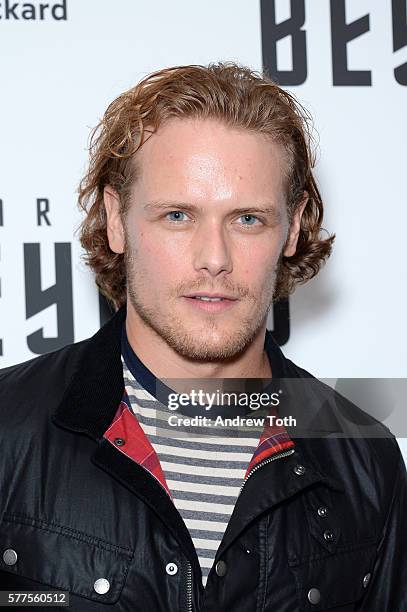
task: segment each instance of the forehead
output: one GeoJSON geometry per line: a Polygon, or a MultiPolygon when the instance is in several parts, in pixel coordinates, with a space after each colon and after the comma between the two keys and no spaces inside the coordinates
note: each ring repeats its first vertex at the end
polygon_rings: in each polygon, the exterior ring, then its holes
{"type": "Polygon", "coordinates": [[[184,197],[212,199],[216,200],[242,198],[251,196],[279,198],[283,194],[287,163],[283,148],[268,136],[244,129],[231,127],[212,119],[174,119],[169,120],[151,135],[136,154],[138,176],[136,188],[144,190],[159,197],[168,195],[170,189],[173,197],[184,197]],[[163,190],[167,193],[158,193],[163,190]]]}

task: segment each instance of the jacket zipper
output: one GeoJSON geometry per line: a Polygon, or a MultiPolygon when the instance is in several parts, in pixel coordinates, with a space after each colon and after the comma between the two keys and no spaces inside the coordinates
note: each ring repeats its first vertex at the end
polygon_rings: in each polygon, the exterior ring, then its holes
{"type": "Polygon", "coordinates": [[[187,585],[187,612],[192,612],[192,568],[190,563],[188,561],[187,585]]]}
{"type": "Polygon", "coordinates": [[[266,464],[281,458],[286,457],[293,454],[296,451],[293,448],[288,450],[277,453],[274,455],[262,461],[254,467],[244,479],[243,484],[242,483],[239,493],[239,497],[241,493],[241,492],[249,477],[258,469],[266,464]]]}

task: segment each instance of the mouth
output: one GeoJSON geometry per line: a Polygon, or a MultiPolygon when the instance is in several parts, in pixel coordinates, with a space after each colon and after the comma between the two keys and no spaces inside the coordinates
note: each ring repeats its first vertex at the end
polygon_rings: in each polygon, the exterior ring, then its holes
{"type": "Polygon", "coordinates": [[[230,308],[238,302],[238,299],[228,295],[222,294],[212,294],[203,292],[183,296],[184,299],[192,306],[206,312],[212,313],[221,312],[226,309],[230,308]]]}

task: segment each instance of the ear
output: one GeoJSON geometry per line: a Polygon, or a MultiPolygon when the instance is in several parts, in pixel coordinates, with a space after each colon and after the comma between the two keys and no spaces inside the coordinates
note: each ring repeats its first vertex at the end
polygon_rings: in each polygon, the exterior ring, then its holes
{"type": "Polygon", "coordinates": [[[120,200],[116,191],[108,184],[104,189],[104,202],[107,218],[107,232],[110,249],[116,253],[124,253],[124,230],[122,222],[122,218],[120,212],[120,200]]]}
{"type": "Polygon", "coordinates": [[[289,229],[287,238],[283,252],[284,257],[290,257],[295,254],[300,230],[301,224],[301,220],[303,212],[308,202],[309,198],[308,192],[304,192],[303,198],[301,200],[294,211],[289,229]]]}

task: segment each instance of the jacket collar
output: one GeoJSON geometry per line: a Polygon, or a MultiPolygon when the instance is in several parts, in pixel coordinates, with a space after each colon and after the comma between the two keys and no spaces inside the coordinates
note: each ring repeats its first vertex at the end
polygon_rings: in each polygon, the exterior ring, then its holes
{"type": "Polygon", "coordinates": [[[123,396],[124,388],[121,355],[121,328],[126,316],[126,307],[122,306],[113,316],[96,334],[84,342],[82,350],[70,383],[65,392],[62,400],[53,416],[53,422],[62,427],[70,430],[84,433],[95,439],[101,439],[112,421],[123,396]]]}

